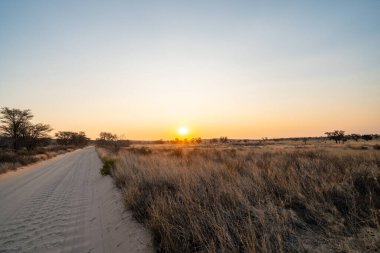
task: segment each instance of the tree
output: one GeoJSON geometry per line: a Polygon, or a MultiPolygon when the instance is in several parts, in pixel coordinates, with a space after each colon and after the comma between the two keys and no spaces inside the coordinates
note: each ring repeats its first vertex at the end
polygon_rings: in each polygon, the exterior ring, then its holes
{"type": "MultiPolygon", "coordinates": [[[[117,135],[109,132],[101,132],[98,139],[96,139],[96,145],[105,147],[112,148],[114,152],[118,152],[121,147],[122,142],[119,141],[117,135]]],[[[125,142],[123,143],[129,145],[129,142],[125,142]]]]}
{"type": "Polygon", "coordinates": [[[340,142],[345,140],[345,134],[344,136],[345,131],[339,130],[335,130],[332,132],[328,132],[324,133],[326,134],[328,139],[333,140],[338,144],[339,142],[340,144],[340,142]]]}
{"type": "Polygon", "coordinates": [[[48,137],[48,133],[52,130],[48,124],[41,124],[43,123],[33,124],[31,121],[34,116],[29,109],[25,110],[15,109],[16,108],[11,109],[7,107],[3,107],[5,108],[1,108],[0,112],[2,116],[0,117],[2,125],[0,127],[1,133],[5,136],[10,138],[12,142],[12,146],[14,150],[17,150],[23,146],[30,150],[42,142],[41,140],[48,137]]]}
{"type": "Polygon", "coordinates": [[[202,143],[202,139],[200,137],[198,138],[192,138],[190,142],[194,144],[198,144],[202,143]]]}
{"type": "Polygon", "coordinates": [[[81,131],[79,133],[75,133],[73,137],[73,141],[74,145],[79,146],[83,146],[87,145],[90,139],[87,137],[86,136],[85,132],[81,131]]]}
{"type": "Polygon", "coordinates": [[[373,139],[373,136],[369,134],[364,134],[366,135],[362,135],[362,139],[368,141],[373,139]]]}
{"type": "Polygon", "coordinates": [[[13,149],[16,150],[19,148],[20,142],[22,135],[25,130],[26,126],[30,124],[30,120],[34,117],[29,109],[27,110],[11,109],[7,107],[3,107],[0,112],[2,114],[1,119],[2,124],[0,127],[3,135],[11,138],[12,142],[13,149]]]}
{"type": "Polygon", "coordinates": [[[107,132],[102,132],[98,135],[100,136],[99,140],[108,141],[113,141],[117,140],[117,136],[118,135],[107,132]]]}
{"type": "Polygon", "coordinates": [[[227,136],[223,136],[219,138],[219,141],[222,143],[227,143],[228,141],[228,140],[227,136]]]}
{"type": "Polygon", "coordinates": [[[22,141],[28,150],[32,149],[39,145],[44,139],[45,141],[47,137],[48,139],[48,133],[52,131],[53,129],[47,124],[45,124],[39,123],[35,125],[31,124],[25,127],[22,138],[22,141]]]}
{"type": "Polygon", "coordinates": [[[357,134],[351,134],[349,137],[353,140],[358,141],[361,137],[361,135],[357,134]]]}
{"type": "Polygon", "coordinates": [[[59,131],[59,132],[55,134],[56,140],[58,144],[63,145],[70,145],[71,141],[71,138],[74,133],[73,132],[65,131],[59,131]]]}
{"type": "Polygon", "coordinates": [[[59,131],[59,132],[55,134],[57,143],[61,145],[65,145],[84,146],[88,144],[89,138],[86,137],[85,132],[81,132],[77,133],[78,132],[64,131],[59,131]]]}

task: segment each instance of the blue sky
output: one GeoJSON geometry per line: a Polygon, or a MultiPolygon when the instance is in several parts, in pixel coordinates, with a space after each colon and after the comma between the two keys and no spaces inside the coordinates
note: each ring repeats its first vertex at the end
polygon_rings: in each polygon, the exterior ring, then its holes
{"type": "Polygon", "coordinates": [[[250,138],[311,135],[320,135],[329,130],[342,129],[351,132],[380,132],[380,49],[380,1],[277,1],[0,1],[0,106],[32,109],[38,121],[49,123],[57,130],[85,130],[92,138],[104,129],[138,139],[170,138],[179,126],[187,125],[195,135],[206,137],[225,135],[240,138],[250,138]]]}

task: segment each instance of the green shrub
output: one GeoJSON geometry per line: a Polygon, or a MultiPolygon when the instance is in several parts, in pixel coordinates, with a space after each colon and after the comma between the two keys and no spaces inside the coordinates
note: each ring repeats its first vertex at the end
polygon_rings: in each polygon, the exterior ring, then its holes
{"type": "Polygon", "coordinates": [[[115,161],[111,159],[105,159],[103,162],[103,166],[100,170],[101,175],[105,176],[106,175],[111,175],[111,172],[114,167],[115,163],[115,161]]]}

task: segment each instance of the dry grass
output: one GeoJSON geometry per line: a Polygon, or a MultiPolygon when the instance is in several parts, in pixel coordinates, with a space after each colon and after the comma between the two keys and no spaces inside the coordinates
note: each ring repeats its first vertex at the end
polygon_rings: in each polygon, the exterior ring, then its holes
{"type": "Polygon", "coordinates": [[[52,146],[40,147],[30,151],[25,150],[21,150],[16,152],[12,150],[6,149],[0,149],[0,174],[4,173],[10,170],[15,170],[20,167],[33,163],[44,160],[49,159],[55,156],[76,149],[73,147],[69,147],[56,145],[52,146]]]}
{"type": "Polygon", "coordinates": [[[191,148],[167,147],[149,152],[138,152],[128,149],[113,155],[105,150],[99,150],[100,156],[116,159],[116,166],[111,173],[115,182],[123,191],[126,204],[133,212],[136,219],[146,225],[153,233],[157,252],[366,252],[380,251],[380,153],[375,150],[366,150],[326,151],[310,147],[304,150],[299,148],[287,149],[272,148],[262,149],[247,147],[236,149],[228,145],[216,147],[191,148]]]}

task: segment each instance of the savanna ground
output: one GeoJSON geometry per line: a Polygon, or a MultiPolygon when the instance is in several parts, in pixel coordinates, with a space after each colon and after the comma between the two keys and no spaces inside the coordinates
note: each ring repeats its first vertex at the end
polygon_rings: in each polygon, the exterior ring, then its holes
{"type": "Polygon", "coordinates": [[[77,147],[72,146],[52,145],[42,147],[38,147],[32,150],[21,149],[16,151],[12,149],[6,149],[4,148],[0,149],[0,174],[4,173],[10,170],[15,170],[23,166],[33,163],[52,158],[52,157],[77,149],[77,147]]]}
{"type": "Polygon", "coordinates": [[[186,145],[174,145],[170,144],[143,146],[134,146],[114,152],[103,148],[98,148],[98,153],[111,168],[111,174],[117,186],[122,189],[126,206],[133,211],[134,217],[152,232],[157,252],[380,252],[380,160],[379,141],[338,143],[319,141],[298,142],[291,141],[186,145]]]}

